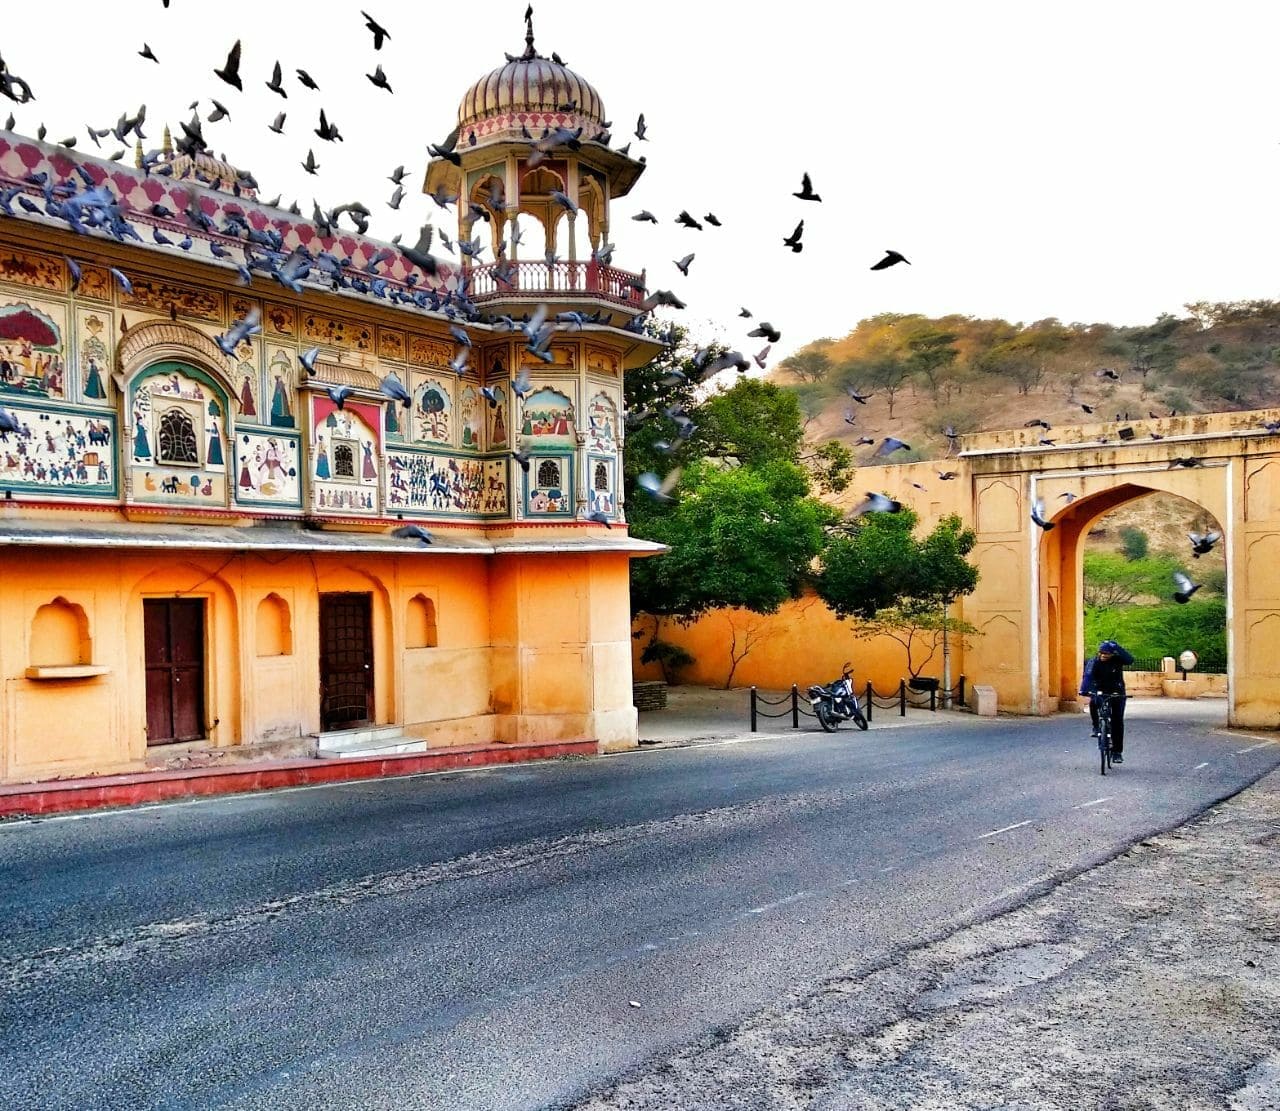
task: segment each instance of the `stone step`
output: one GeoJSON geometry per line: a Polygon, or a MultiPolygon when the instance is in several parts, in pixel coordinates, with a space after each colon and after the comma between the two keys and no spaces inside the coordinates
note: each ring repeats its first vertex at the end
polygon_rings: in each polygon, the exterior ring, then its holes
{"type": "Polygon", "coordinates": [[[420,738],[406,738],[402,726],[382,726],[328,732],[317,735],[317,756],[324,758],[347,758],[388,756],[427,751],[427,742],[420,738]]]}

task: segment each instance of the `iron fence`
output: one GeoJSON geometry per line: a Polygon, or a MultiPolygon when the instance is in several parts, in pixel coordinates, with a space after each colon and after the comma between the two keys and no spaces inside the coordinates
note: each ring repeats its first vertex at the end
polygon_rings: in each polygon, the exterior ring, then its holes
{"type": "MultiPolygon", "coordinates": [[[[1135,656],[1132,664],[1124,665],[1124,671],[1160,672],[1164,656],[1135,656]]],[[[1212,674],[1226,674],[1227,662],[1225,657],[1202,657],[1198,661],[1195,671],[1199,673],[1212,674]]],[[[1165,654],[1176,661],[1180,653],[1172,652],[1165,654]]]]}
{"type": "MultiPolygon", "coordinates": [[[[905,679],[901,680],[897,690],[886,694],[877,692],[871,682],[867,682],[856,703],[868,722],[872,721],[875,708],[888,709],[898,708],[899,716],[905,717],[909,706],[937,712],[940,700],[945,703],[948,694],[953,705],[965,706],[966,678],[963,674],[953,688],[943,688],[940,684],[925,691],[912,689],[905,679]]],[[[750,687],[750,732],[758,732],[758,719],[791,717],[792,728],[799,728],[801,715],[816,719],[816,715],[808,706],[808,699],[800,697],[798,685],[793,684],[788,694],[779,699],[769,699],[761,695],[755,686],[750,687]],[[762,707],[783,707],[776,711],[762,707]]]]}

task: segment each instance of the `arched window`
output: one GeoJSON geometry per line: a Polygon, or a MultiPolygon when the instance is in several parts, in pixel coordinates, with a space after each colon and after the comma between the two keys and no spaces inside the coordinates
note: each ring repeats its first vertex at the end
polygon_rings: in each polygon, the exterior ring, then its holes
{"type": "Polygon", "coordinates": [[[257,609],[256,626],[256,655],[260,657],[287,656],[292,654],[291,616],[288,603],[277,594],[271,593],[262,599],[257,609]]]}
{"type": "Polygon", "coordinates": [[[183,409],[171,408],[161,416],[159,427],[159,461],[166,463],[192,464],[199,465],[199,449],[193,421],[183,409]]]}
{"type": "Polygon", "coordinates": [[[342,442],[334,441],[334,478],[354,478],[356,473],[355,466],[355,459],[353,446],[348,442],[342,442]]]}
{"type": "Polygon", "coordinates": [[[58,596],[53,601],[40,607],[34,617],[31,630],[30,661],[31,667],[56,667],[92,664],[92,646],[87,618],[83,608],[58,596]]]}
{"type": "Polygon", "coordinates": [[[599,492],[608,492],[610,488],[608,468],[607,464],[603,462],[596,462],[594,472],[593,489],[599,492]]]}
{"type": "Polygon", "coordinates": [[[435,604],[423,594],[418,594],[411,599],[408,605],[406,624],[406,647],[411,648],[436,647],[438,642],[435,604]]]}
{"type": "Polygon", "coordinates": [[[561,474],[559,462],[552,460],[546,460],[538,464],[537,475],[537,487],[542,488],[561,487],[561,474]]]}

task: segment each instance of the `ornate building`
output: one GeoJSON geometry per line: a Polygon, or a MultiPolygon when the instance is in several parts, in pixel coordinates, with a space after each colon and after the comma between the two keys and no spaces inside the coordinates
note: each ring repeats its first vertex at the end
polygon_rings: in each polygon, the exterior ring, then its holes
{"type": "Polygon", "coordinates": [[[600,95],[570,69],[536,55],[530,38],[526,54],[477,82],[460,105],[458,146],[428,166],[426,188],[458,193],[460,239],[486,216],[497,263],[420,270],[397,248],[261,203],[245,174],[203,152],[173,153],[131,168],[0,131],[0,680],[0,782],[136,769],[194,748],[301,743],[316,735],[322,750],[342,751],[352,731],[379,727],[386,742],[435,744],[596,737],[604,747],[636,743],[630,692],[628,561],[657,547],[627,537],[620,501],[622,374],[656,355],[658,344],[627,325],[640,313],[641,278],[607,266],[610,200],[627,192],[644,166],[607,147],[600,95]],[[567,259],[521,260],[512,238],[524,214],[567,236],[567,259]],[[481,320],[529,314],[541,306],[566,320],[538,356],[520,331],[481,320]],[[337,276],[314,266],[296,283],[279,274],[281,258],[339,259],[337,276]],[[473,347],[459,372],[456,305],[471,302],[485,314],[462,325],[473,347]],[[111,218],[80,221],[68,199],[89,194],[111,218]],[[228,330],[256,310],[262,330],[233,345],[228,330]],[[578,260],[577,217],[584,218],[593,258],[578,260]],[[394,531],[417,522],[429,529],[431,543],[394,531]],[[548,150],[544,132],[583,130],[548,150]],[[408,401],[390,401],[382,382],[399,382],[408,401]],[[576,214],[555,201],[552,190],[576,199],[576,214]]]}

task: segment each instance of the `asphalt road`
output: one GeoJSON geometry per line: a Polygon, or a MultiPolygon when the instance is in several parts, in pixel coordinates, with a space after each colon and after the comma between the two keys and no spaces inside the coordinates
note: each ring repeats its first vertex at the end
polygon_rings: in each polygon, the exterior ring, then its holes
{"type": "Polygon", "coordinates": [[[956,718],[944,725],[764,738],[741,743],[644,750],[619,756],[176,804],[122,813],[0,824],[0,1107],[506,1108],[569,1105],[669,1048],[705,1039],[852,958],[892,960],[894,952],[1009,907],[1161,830],[1172,828],[1280,765],[1280,743],[1221,731],[1182,705],[1134,705],[1124,766],[1103,780],[1081,716],[1044,720],[956,718]]]}

